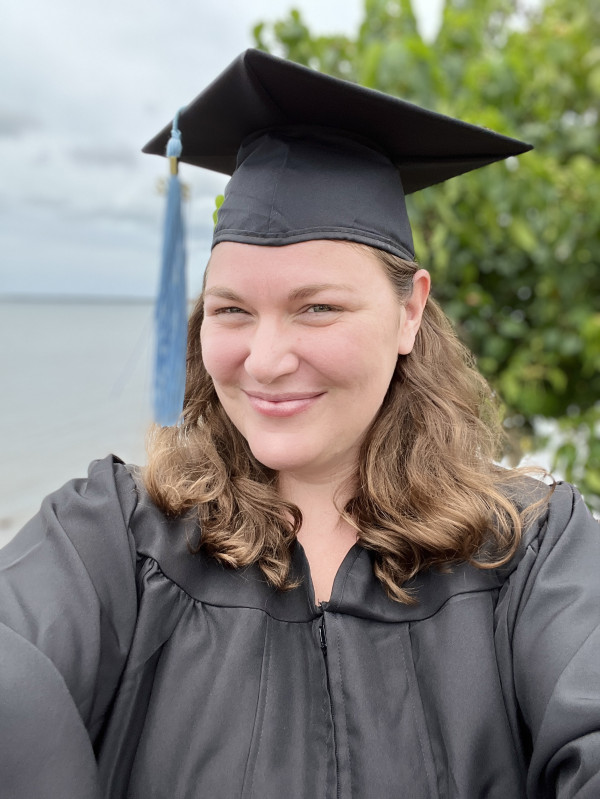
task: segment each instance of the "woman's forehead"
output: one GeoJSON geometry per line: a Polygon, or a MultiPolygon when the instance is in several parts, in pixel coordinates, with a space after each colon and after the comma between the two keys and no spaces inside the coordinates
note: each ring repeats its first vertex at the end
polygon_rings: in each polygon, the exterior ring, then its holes
{"type": "Polygon", "coordinates": [[[322,291],[335,290],[362,296],[375,290],[383,294],[393,289],[384,268],[369,250],[349,242],[316,240],[278,247],[273,247],[224,242],[215,246],[205,275],[204,296],[220,293],[223,298],[227,293],[232,298],[232,293],[283,297],[293,300],[299,300],[322,291]]]}
{"type": "Polygon", "coordinates": [[[337,281],[347,282],[378,270],[380,266],[373,254],[367,249],[351,242],[324,240],[313,240],[279,247],[264,246],[232,242],[222,242],[214,247],[206,272],[207,285],[222,276],[226,276],[232,279],[258,279],[262,275],[269,275],[272,280],[281,281],[304,275],[319,279],[326,275],[337,281]]]}

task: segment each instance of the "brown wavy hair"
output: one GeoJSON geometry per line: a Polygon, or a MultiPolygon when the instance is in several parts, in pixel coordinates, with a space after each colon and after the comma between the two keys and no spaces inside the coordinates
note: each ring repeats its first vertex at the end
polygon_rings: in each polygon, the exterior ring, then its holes
{"type": "MultiPolygon", "coordinates": [[[[423,569],[466,561],[480,568],[496,568],[510,559],[518,546],[524,525],[540,504],[539,481],[532,481],[527,491],[520,471],[503,469],[494,464],[504,440],[497,398],[476,368],[471,354],[459,341],[452,326],[434,299],[428,299],[412,353],[400,356],[384,402],[364,438],[352,484],[358,486],[339,514],[356,529],[358,543],[374,553],[374,571],[390,597],[403,603],[415,600],[404,584],[423,569]],[[523,500],[523,493],[532,495],[529,502],[523,500]]],[[[201,295],[189,319],[186,391],[181,425],[152,429],[148,443],[148,464],[144,471],[144,482],[152,500],[168,515],[196,514],[201,530],[199,548],[228,566],[239,568],[256,562],[271,585],[283,590],[294,586],[290,573],[292,547],[302,523],[301,511],[277,495],[277,473],[260,464],[223,410],[202,360],[200,333],[203,317],[203,299],[201,295]]],[[[419,266],[377,249],[352,244],[374,254],[388,276],[401,302],[411,295],[413,277],[419,266]]]]}

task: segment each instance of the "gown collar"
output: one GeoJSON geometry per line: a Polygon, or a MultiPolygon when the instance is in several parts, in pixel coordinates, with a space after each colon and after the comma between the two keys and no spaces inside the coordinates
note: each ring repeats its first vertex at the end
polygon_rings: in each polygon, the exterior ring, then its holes
{"type": "Polygon", "coordinates": [[[454,595],[498,589],[506,578],[507,569],[482,570],[468,564],[457,564],[448,572],[443,573],[432,569],[419,574],[406,586],[413,590],[418,604],[408,606],[389,599],[373,571],[373,554],[356,543],[347,553],[336,574],[330,600],[318,607],[314,605],[314,595],[308,562],[301,544],[297,541],[292,554],[292,577],[300,579],[300,586],[288,591],[279,591],[268,585],[260,569],[255,565],[238,570],[228,569],[201,551],[195,555],[190,552],[189,542],[197,540],[198,528],[184,519],[167,520],[146,496],[141,496],[130,522],[139,558],[154,559],[165,577],[180,588],[194,600],[215,606],[256,608],[281,621],[307,622],[319,617],[323,612],[349,615],[380,622],[406,622],[422,620],[434,614],[454,595]]]}

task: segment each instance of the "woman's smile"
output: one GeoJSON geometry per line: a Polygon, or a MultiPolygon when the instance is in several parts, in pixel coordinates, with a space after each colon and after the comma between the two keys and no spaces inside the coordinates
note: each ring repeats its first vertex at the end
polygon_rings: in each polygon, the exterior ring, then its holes
{"type": "Polygon", "coordinates": [[[261,392],[242,390],[247,397],[251,406],[257,413],[272,417],[284,418],[296,415],[314,406],[324,394],[324,392],[306,392],[292,393],[270,394],[261,392]]]}

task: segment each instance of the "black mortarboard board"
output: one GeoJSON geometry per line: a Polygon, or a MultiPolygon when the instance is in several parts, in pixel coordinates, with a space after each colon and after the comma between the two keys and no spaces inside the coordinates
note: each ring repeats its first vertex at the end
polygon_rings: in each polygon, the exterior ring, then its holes
{"type": "MultiPolygon", "coordinates": [[[[183,146],[181,161],[233,176],[218,214],[213,244],[226,240],[275,246],[313,239],[345,239],[369,244],[404,257],[413,258],[412,238],[403,196],[460,174],[531,149],[528,144],[428,110],[386,94],[332,77],[257,50],[246,50],[178,116],[183,146]]],[[[144,147],[144,152],[164,155],[172,127],[168,125],[144,147]]]]}

